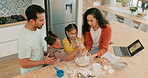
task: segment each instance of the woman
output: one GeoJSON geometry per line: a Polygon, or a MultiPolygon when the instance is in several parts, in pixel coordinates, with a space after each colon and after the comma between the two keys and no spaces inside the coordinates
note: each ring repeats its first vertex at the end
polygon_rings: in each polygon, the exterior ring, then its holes
{"type": "Polygon", "coordinates": [[[109,43],[111,39],[111,35],[112,31],[110,25],[109,27],[109,23],[105,20],[105,17],[104,19],[100,10],[96,8],[91,8],[87,10],[84,15],[83,21],[82,32],[84,39],[84,44],[86,48],[90,53],[94,54],[99,57],[105,53],[107,52],[109,43]]]}

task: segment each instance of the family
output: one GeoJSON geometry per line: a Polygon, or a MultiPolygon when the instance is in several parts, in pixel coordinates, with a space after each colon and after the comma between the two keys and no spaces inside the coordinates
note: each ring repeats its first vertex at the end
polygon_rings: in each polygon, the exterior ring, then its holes
{"type": "Polygon", "coordinates": [[[48,47],[47,51],[44,51],[43,46],[42,38],[40,33],[38,30],[38,29],[42,29],[42,27],[45,23],[44,18],[44,13],[45,11],[41,6],[37,5],[32,5],[28,7],[25,12],[27,19],[28,20],[26,24],[22,29],[19,35],[17,43],[18,51],[18,57],[20,61],[21,74],[29,72],[43,67],[43,66],[52,64],[60,60],[61,61],[65,60],[67,61],[71,60],[80,52],[85,52],[87,51],[91,53],[94,58],[96,58],[101,56],[105,53],[107,52],[108,48],[111,38],[112,30],[108,23],[102,15],[101,11],[99,9],[95,8],[91,8],[87,10],[84,14],[83,18],[82,33],[84,40],[84,41],[79,37],[77,36],[78,30],[77,25],[75,24],[70,24],[65,27],[65,32],[66,38],[63,39],[61,44],[61,41],[58,36],[51,31],[49,31],[47,36],[43,39],[47,42],[48,46],[48,47]],[[64,47],[64,52],[60,49],[61,47],[62,44],[64,47]]]}

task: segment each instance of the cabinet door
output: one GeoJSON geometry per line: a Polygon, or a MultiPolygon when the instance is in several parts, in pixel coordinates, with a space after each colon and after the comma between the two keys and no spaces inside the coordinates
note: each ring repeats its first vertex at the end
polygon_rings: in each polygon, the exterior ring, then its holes
{"type": "Polygon", "coordinates": [[[21,25],[12,26],[8,27],[0,28],[0,36],[1,36],[0,40],[0,44],[3,43],[13,40],[16,40],[21,29],[24,25],[25,24],[19,24],[21,25]]]}
{"type": "Polygon", "coordinates": [[[17,40],[9,42],[1,44],[0,45],[0,57],[4,57],[10,55],[18,53],[17,50],[17,40]]]}
{"type": "Polygon", "coordinates": [[[19,24],[21,25],[12,26],[8,27],[0,28],[0,37],[1,35],[0,42],[0,57],[8,56],[9,55],[16,54],[17,52],[17,39],[20,31],[25,24],[19,24]]]}

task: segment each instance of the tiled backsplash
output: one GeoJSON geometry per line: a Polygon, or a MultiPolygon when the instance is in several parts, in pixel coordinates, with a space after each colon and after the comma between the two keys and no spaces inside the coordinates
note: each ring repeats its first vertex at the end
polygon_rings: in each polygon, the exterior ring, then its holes
{"type": "Polygon", "coordinates": [[[0,0],[0,17],[5,16],[15,15],[18,14],[16,15],[25,14],[25,10],[28,6],[32,4],[32,0],[0,0]]]}

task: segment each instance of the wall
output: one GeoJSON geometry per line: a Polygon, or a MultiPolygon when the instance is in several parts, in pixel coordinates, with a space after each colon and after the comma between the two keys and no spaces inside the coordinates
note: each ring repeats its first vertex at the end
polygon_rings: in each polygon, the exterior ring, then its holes
{"type": "Polygon", "coordinates": [[[82,22],[83,18],[82,20],[83,8],[83,0],[77,0],[77,10],[76,21],[77,19],[76,23],[78,27],[78,36],[81,37],[82,37],[82,22]]]}
{"type": "Polygon", "coordinates": [[[0,0],[0,17],[5,16],[15,15],[18,14],[16,15],[24,14],[25,10],[28,6],[32,4],[32,0],[0,0]]]}

